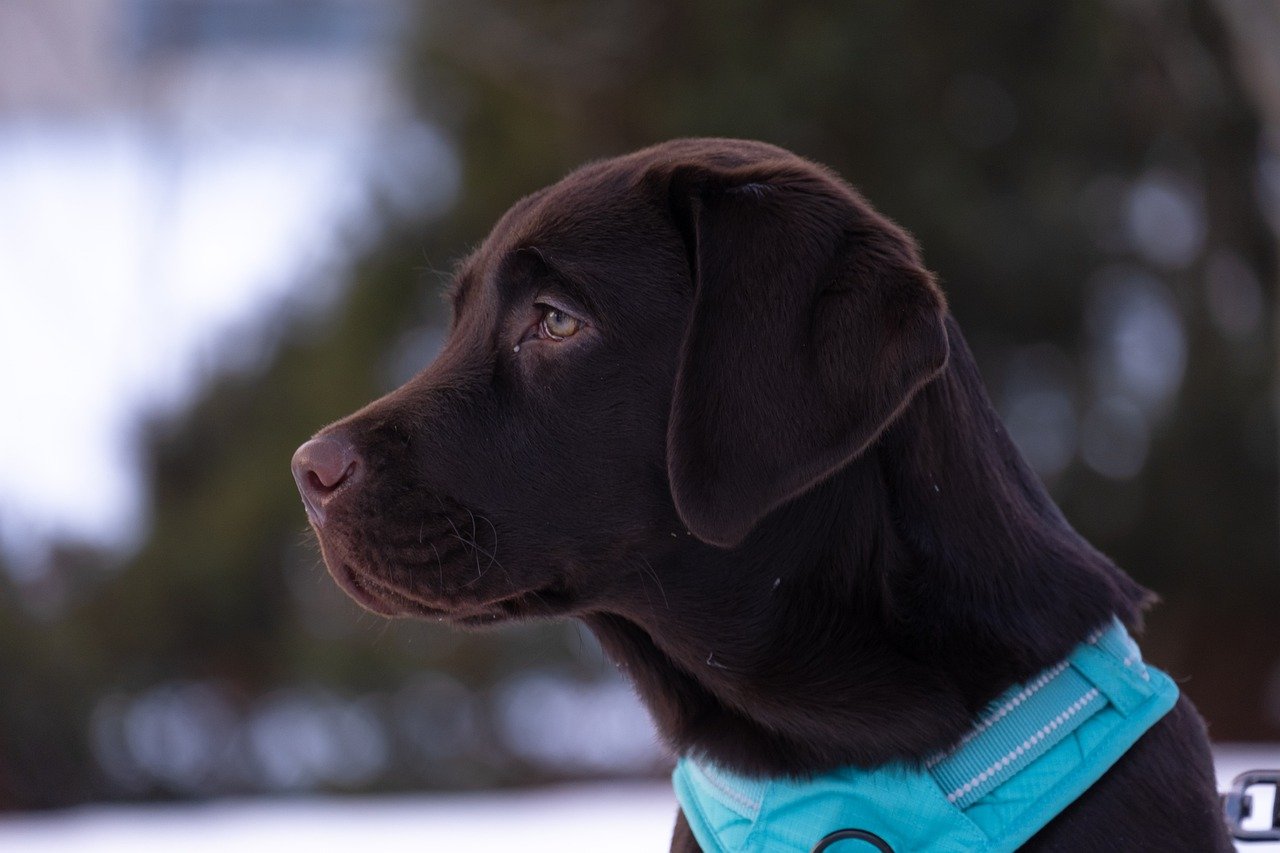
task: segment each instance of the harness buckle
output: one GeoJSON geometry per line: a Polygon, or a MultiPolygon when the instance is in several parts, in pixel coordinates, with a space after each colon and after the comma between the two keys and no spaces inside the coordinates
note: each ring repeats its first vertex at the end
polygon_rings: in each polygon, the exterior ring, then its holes
{"type": "Polygon", "coordinates": [[[1280,840],[1280,770],[1250,770],[1235,777],[1228,792],[1223,796],[1223,810],[1229,830],[1235,839],[1247,841],[1280,840]],[[1245,828],[1244,821],[1254,816],[1254,808],[1259,802],[1249,791],[1253,788],[1268,785],[1273,789],[1272,813],[1266,826],[1261,828],[1245,828]]]}

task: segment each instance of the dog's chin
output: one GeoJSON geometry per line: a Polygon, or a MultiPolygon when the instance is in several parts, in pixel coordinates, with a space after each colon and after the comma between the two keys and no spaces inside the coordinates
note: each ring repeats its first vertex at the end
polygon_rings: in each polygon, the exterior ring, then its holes
{"type": "Polygon", "coordinates": [[[377,614],[388,617],[412,616],[414,612],[413,602],[409,601],[406,597],[390,588],[373,580],[370,576],[354,569],[347,563],[325,560],[330,574],[342,590],[362,607],[377,614]]]}
{"type": "Polygon", "coordinates": [[[425,595],[419,591],[406,589],[340,559],[331,559],[326,555],[325,561],[329,572],[340,588],[362,607],[379,615],[392,618],[403,617],[447,621],[461,627],[482,628],[513,621],[563,616],[574,611],[574,597],[563,583],[556,582],[484,598],[465,598],[458,596],[425,595]]]}

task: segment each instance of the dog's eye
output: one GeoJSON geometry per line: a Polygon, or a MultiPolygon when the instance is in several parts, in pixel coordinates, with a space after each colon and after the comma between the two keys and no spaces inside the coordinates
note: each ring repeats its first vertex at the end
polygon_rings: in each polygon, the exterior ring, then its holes
{"type": "Polygon", "coordinates": [[[555,340],[561,340],[570,337],[578,332],[581,326],[581,321],[566,312],[552,306],[541,306],[545,309],[540,322],[541,331],[545,336],[555,340]]]}

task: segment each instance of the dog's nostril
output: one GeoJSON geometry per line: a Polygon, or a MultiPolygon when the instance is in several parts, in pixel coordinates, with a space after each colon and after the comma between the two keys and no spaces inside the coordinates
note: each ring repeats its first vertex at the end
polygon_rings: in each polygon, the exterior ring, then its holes
{"type": "Polygon", "coordinates": [[[293,457],[292,464],[293,475],[308,511],[317,522],[323,522],[325,503],[341,485],[349,485],[358,479],[362,469],[360,458],[350,441],[341,435],[330,435],[310,440],[297,449],[293,457]]]}
{"type": "Polygon", "coordinates": [[[317,492],[324,492],[336,490],[341,484],[352,478],[356,468],[356,462],[353,461],[334,476],[338,466],[320,470],[312,469],[306,472],[309,486],[317,492]]]}

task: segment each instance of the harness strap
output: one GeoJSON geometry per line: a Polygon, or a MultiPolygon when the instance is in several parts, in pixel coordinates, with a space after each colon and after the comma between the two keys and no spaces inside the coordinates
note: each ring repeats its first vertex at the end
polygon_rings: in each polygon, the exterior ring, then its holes
{"type": "MultiPolygon", "coordinates": [[[[857,830],[901,853],[948,853],[955,851],[1014,851],[1102,776],[1129,747],[1173,706],[1179,694],[1176,685],[1162,672],[1143,663],[1137,646],[1117,619],[1076,648],[1067,659],[1002,694],[955,747],[930,759],[922,770],[895,763],[871,770],[846,768],[805,781],[744,778],[702,760],[681,758],[673,778],[678,798],[697,840],[707,853],[753,853],[757,851],[809,851],[825,837],[838,830],[857,830]]],[[[852,853],[884,849],[854,832],[822,849],[852,853]]]]}

